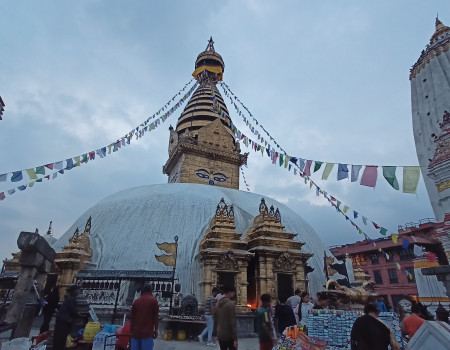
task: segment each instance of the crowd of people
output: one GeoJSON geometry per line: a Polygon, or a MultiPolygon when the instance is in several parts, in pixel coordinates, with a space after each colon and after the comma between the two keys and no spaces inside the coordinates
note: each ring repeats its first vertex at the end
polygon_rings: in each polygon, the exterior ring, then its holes
{"type": "MultiPolygon", "coordinates": [[[[314,309],[328,309],[330,302],[328,293],[317,293],[314,303],[308,292],[302,292],[298,288],[290,298],[280,297],[273,307],[271,294],[262,294],[260,298],[260,306],[256,312],[254,321],[255,331],[258,335],[261,350],[271,350],[286,328],[296,325],[301,331],[308,332],[306,327],[308,313],[314,309]]],[[[205,301],[204,312],[206,327],[198,337],[200,342],[206,341],[207,346],[219,346],[221,350],[238,350],[238,337],[236,312],[234,299],[237,293],[233,286],[224,286],[219,289],[214,287],[205,301]]],[[[126,324],[123,330],[132,337],[119,337],[116,349],[147,350],[153,350],[153,340],[158,337],[158,325],[159,307],[157,299],[152,295],[152,285],[145,285],[142,289],[140,297],[133,302],[130,312],[130,322],[126,324]]],[[[385,350],[389,348],[394,350],[401,349],[391,329],[378,318],[379,314],[388,310],[381,298],[364,305],[364,315],[358,318],[353,325],[350,336],[351,350],[385,350]]],[[[53,288],[46,297],[46,303],[43,309],[43,323],[41,327],[41,334],[49,334],[49,323],[57,308],[53,344],[53,350],[63,350],[74,319],[81,317],[77,307],[77,297],[81,291],[80,286],[74,285],[68,288],[64,301],[58,308],[59,296],[57,288],[53,288]]],[[[418,302],[412,302],[411,314],[401,319],[402,334],[410,340],[425,321],[434,320],[424,305],[418,302]]],[[[436,311],[436,320],[449,323],[449,312],[440,306],[436,311]]]]}

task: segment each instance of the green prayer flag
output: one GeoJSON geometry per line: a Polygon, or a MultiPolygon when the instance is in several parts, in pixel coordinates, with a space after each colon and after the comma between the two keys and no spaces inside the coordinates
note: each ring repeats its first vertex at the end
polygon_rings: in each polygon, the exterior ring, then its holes
{"type": "Polygon", "coordinates": [[[396,166],[383,166],[383,175],[386,180],[395,190],[399,190],[399,185],[396,176],[396,166]]]}
{"type": "Polygon", "coordinates": [[[323,180],[327,180],[334,166],[334,163],[327,163],[324,170],[322,177],[323,180]]]}
{"type": "Polygon", "coordinates": [[[413,166],[411,167],[403,167],[403,192],[406,193],[410,193],[415,194],[417,190],[418,183],[420,178],[420,167],[418,166],[413,166]]]}
{"type": "Polygon", "coordinates": [[[338,210],[340,205],[341,205],[341,201],[337,200],[337,206],[338,210]]]}
{"type": "Polygon", "coordinates": [[[33,168],[29,169],[26,169],[26,173],[27,172],[30,179],[31,180],[37,179],[36,173],[35,172],[33,168]]]}
{"type": "Polygon", "coordinates": [[[383,227],[380,228],[380,232],[382,235],[386,235],[387,231],[387,229],[383,227]]]}
{"type": "Polygon", "coordinates": [[[314,171],[314,172],[318,171],[321,167],[323,163],[324,162],[316,161],[315,160],[314,171]]]}
{"type": "Polygon", "coordinates": [[[39,166],[37,167],[36,168],[35,173],[38,174],[45,175],[45,170],[44,166],[39,166]]]}
{"type": "Polygon", "coordinates": [[[284,156],[285,155],[281,154],[278,156],[280,157],[279,160],[279,166],[282,166],[284,163],[284,156]]]}
{"type": "Polygon", "coordinates": [[[87,163],[88,161],[88,155],[87,154],[83,154],[82,157],[82,161],[83,163],[87,163]]]}

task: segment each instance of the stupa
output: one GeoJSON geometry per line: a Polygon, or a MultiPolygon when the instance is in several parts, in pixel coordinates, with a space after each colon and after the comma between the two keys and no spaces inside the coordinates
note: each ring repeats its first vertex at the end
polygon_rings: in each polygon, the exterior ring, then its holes
{"type": "MultiPolygon", "coordinates": [[[[154,256],[163,253],[155,243],[171,242],[178,236],[176,275],[183,294],[194,294],[201,302],[216,284],[234,283],[238,291],[237,300],[242,311],[250,305],[255,306],[261,294],[267,292],[276,297],[283,293],[289,295],[297,288],[315,293],[322,290],[326,281],[323,271],[323,253],[332,256],[325,244],[305,220],[285,205],[265,196],[239,190],[239,168],[246,163],[247,155],[241,152],[240,146],[228,124],[219,114],[217,110],[228,110],[215,84],[222,79],[225,65],[221,56],[216,52],[211,38],[206,49],[197,58],[193,75],[200,84],[179,118],[175,129],[170,127],[168,159],[162,170],[168,176],[168,183],[136,187],[113,194],[88,209],[53,245],[57,253],[64,250],[78,227],[83,227],[89,218],[89,255],[89,272],[84,271],[83,276],[91,278],[96,287],[106,286],[98,277],[107,272],[111,275],[125,271],[132,275],[143,275],[147,272],[170,272],[174,267],[162,265],[154,256]]],[[[124,295],[127,286],[119,283],[122,287],[116,295],[116,303],[129,299],[130,293],[124,295]]],[[[160,288],[161,292],[173,291],[173,287],[162,283],[160,288]]]]}

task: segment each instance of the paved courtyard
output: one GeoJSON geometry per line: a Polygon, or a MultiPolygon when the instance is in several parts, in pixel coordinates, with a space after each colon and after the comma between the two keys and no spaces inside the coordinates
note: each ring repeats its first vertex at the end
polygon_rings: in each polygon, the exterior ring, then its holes
{"type": "MultiPolygon", "coordinates": [[[[155,340],[155,344],[154,349],[157,350],[176,350],[181,349],[185,350],[198,349],[202,349],[206,350],[209,349],[213,349],[220,350],[218,345],[214,347],[206,346],[206,343],[201,343],[193,341],[189,342],[190,341],[163,341],[160,337],[160,339],[155,340]]],[[[238,342],[238,350],[255,350],[259,349],[258,338],[241,338],[238,342]]]]}

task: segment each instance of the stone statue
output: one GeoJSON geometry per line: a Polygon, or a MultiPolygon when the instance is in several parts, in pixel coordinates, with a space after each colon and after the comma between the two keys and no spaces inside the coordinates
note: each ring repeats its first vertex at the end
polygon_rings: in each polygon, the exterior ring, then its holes
{"type": "Polygon", "coordinates": [[[328,294],[332,295],[344,302],[347,302],[361,304],[365,304],[371,299],[377,296],[374,292],[374,283],[370,281],[363,282],[363,285],[355,288],[350,288],[343,286],[339,285],[338,281],[329,280],[326,284],[327,295],[328,294]]]}

